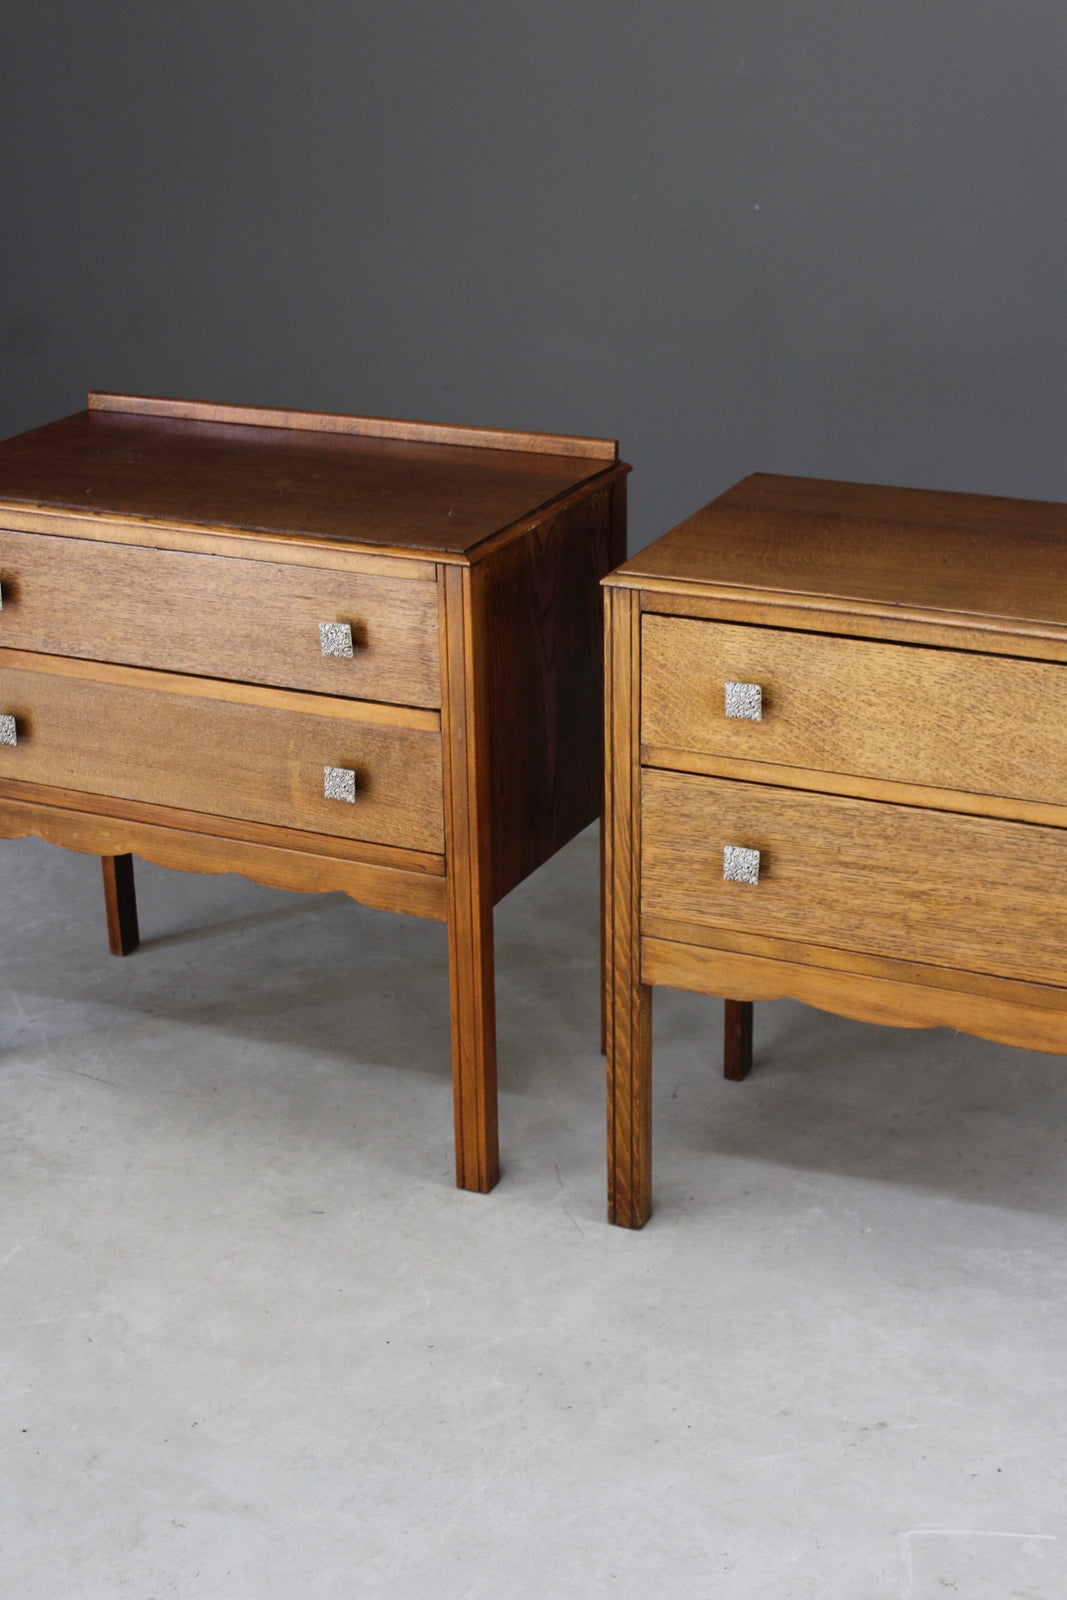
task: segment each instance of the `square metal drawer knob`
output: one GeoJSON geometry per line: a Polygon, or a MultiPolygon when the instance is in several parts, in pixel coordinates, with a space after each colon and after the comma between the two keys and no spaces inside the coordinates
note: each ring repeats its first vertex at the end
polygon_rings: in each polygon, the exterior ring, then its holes
{"type": "Polygon", "coordinates": [[[17,732],[15,716],[9,714],[0,714],[0,745],[17,746],[17,732]]]}
{"type": "Polygon", "coordinates": [[[356,797],[356,775],[355,770],[324,766],[324,798],[354,804],[356,797]]]}
{"type": "Polygon", "coordinates": [[[757,884],[759,878],[760,850],[731,845],[726,845],[723,851],[723,880],[747,884],[757,884]]]}
{"type": "Polygon", "coordinates": [[[731,681],[726,681],[725,686],[725,714],[727,718],[736,718],[750,720],[762,720],[762,690],[760,684],[731,681]]]}
{"type": "Polygon", "coordinates": [[[353,658],[354,654],[353,632],[350,624],[339,622],[321,622],[319,626],[321,650],[322,656],[338,658],[353,658]]]}

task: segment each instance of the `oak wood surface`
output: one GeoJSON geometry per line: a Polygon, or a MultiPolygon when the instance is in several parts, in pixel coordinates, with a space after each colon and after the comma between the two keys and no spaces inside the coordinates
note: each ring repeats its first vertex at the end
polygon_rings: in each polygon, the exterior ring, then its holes
{"type": "Polygon", "coordinates": [[[826,969],[807,963],[777,962],[704,947],[692,947],[650,938],[643,941],[642,969],[645,982],[704,993],[743,994],[750,1002],[789,997],[822,1009],[872,1023],[911,1027],[949,1027],[1008,1045],[1052,1053],[1067,1054],[1067,1015],[1062,1008],[1046,1009],[1037,1002],[1025,1005],[947,988],[931,988],[826,969]]]}
{"type": "MultiPolygon", "coordinates": [[[[640,930],[613,958],[625,968],[641,950],[633,985],[665,984],[726,996],[724,1064],[728,1073],[745,1057],[752,1002],[785,996],[871,1022],[960,1029],[1006,1043],[1067,1054],[1067,785],[1063,780],[1067,635],[1067,506],[754,475],[633,558],[607,580],[611,606],[626,598],[643,613],[642,646],[629,665],[642,679],[641,798],[615,836],[642,879],[640,930]],[[723,685],[727,679],[762,683],[765,717],[758,724],[724,718],[723,685]],[[759,882],[752,886],[723,882],[723,847],[729,843],[760,849],[759,882]]],[[[609,1151],[610,1185],[644,1186],[634,1151],[609,1151]]]]}
{"type": "Polygon", "coordinates": [[[625,567],[612,574],[612,583],[638,591],[643,613],[708,619],[755,626],[838,635],[1059,662],[1067,662],[1067,628],[1054,623],[943,612],[928,613],[901,605],[850,602],[830,597],[783,595],[731,586],[627,577],[625,567]]]}
{"type": "Polygon", "coordinates": [[[139,944],[139,930],[132,854],[127,853],[119,855],[105,855],[101,857],[109,947],[112,954],[126,956],[134,952],[139,944]]]}
{"type": "Polygon", "coordinates": [[[487,732],[492,836],[493,900],[498,900],[600,814],[603,790],[602,603],[599,585],[625,537],[625,480],[549,517],[523,539],[497,550],[482,563],[487,732]]]}
{"type": "Polygon", "coordinates": [[[188,870],[231,871],[286,888],[345,891],[367,904],[446,920],[449,938],[457,1181],[488,1190],[499,1177],[492,901],[597,814],[600,771],[598,578],[624,554],[625,467],[613,442],[94,394],[89,411],[0,446],[0,706],[16,715],[20,742],[0,758],[0,835],[38,837],[102,856],[114,921],[124,855],[188,870]],[[352,661],[322,659],[317,625],[349,621],[357,647],[352,661]],[[359,782],[354,806],[323,798],[323,766],[355,768],[359,782]]]}
{"type": "Polygon", "coordinates": [[[150,416],[96,410],[76,414],[0,444],[0,504],[92,513],[103,518],[131,516],[142,522],[228,528],[428,552],[468,554],[483,541],[613,466],[602,461],[527,452],[150,416]]]}
{"type": "Polygon", "coordinates": [[[905,774],[909,784],[1055,803],[1067,803],[1067,668],[1048,663],[647,615],[643,620],[642,740],[652,745],[892,781],[905,774]],[[724,685],[729,679],[762,685],[762,720],[752,721],[725,716],[724,685]]]}
{"type": "Polygon", "coordinates": [[[217,835],[290,852],[334,857],[348,862],[373,864],[440,878],[444,876],[444,855],[379,843],[229,817],[224,818],[162,804],[152,804],[64,788],[58,785],[8,780],[0,776],[0,799],[24,802],[44,807],[83,811],[93,816],[173,828],[185,832],[217,835]]]}
{"type": "Polygon", "coordinates": [[[443,719],[444,789],[456,1170],[458,1186],[480,1192],[492,1190],[500,1176],[498,1128],[492,875],[484,598],[481,569],[444,569],[440,587],[444,677],[443,719]]]}
{"type": "Polygon", "coordinates": [[[73,511],[0,505],[0,523],[6,530],[152,549],[169,550],[241,560],[276,562],[292,567],[311,567],[317,570],[437,583],[437,561],[448,558],[465,565],[466,558],[401,548],[385,552],[353,542],[327,542],[297,533],[255,533],[233,528],[209,528],[181,522],[149,523],[134,516],[96,516],[73,511]]]}
{"type": "Polygon", "coordinates": [[[617,454],[617,442],[588,437],[474,428],[462,426],[267,407],[258,407],[93,391],[88,396],[88,410],[246,426],[263,426],[283,429],[467,446],[615,461],[617,454]]]}
{"type": "Polygon", "coordinates": [[[0,530],[0,646],[316,691],[332,695],[426,707],[440,705],[436,594],[430,584],[389,577],[342,574],[271,562],[233,559],[0,530]],[[322,657],[318,623],[338,621],[351,624],[355,649],[351,659],[322,657]]]}
{"type": "MultiPolygon", "coordinates": [[[[601,823],[599,831],[600,861],[599,891],[600,979],[600,1052],[606,1056],[608,1049],[608,994],[609,968],[606,877],[607,825],[601,796],[601,823]]],[[[625,559],[627,543],[627,485],[625,476],[621,476],[612,487],[611,548],[609,559],[609,571],[617,566],[625,559]]],[[[600,598],[600,614],[602,643],[601,658],[607,659],[606,619],[607,595],[603,592],[600,598]]],[[[608,781],[606,753],[605,751],[603,784],[606,791],[608,781]]]]}
{"type": "Polygon", "coordinates": [[[289,697],[279,691],[259,690],[263,705],[201,694],[205,680],[190,679],[188,691],[161,692],[134,669],[110,668],[105,675],[72,676],[47,669],[71,664],[37,656],[49,667],[38,672],[0,664],[0,704],[17,717],[18,745],[0,747],[0,777],[85,791],[224,817],[233,817],[437,853],[443,849],[441,742],[437,730],[320,714],[313,697],[289,697]],[[325,799],[323,774],[326,765],[353,769],[357,775],[355,804],[325,799]],[[310,700],[310,709],[292,706],[293,698],[310,700]]]}
{"type": "Polygon", "coordinates": [[[642,786],[642,911],[827,946],[1057,984],[1067,983],[1067,834],[1059,830],[645,769],[642,786]],[[729,843],[760,850],[759,882],[753,886],[723,880],[723,848],[729,843]]]}
{"type": "Polygon", "coordinates": [[[640,619],[636,595],[610,588],[606,589],[605,688],[606,795],[605,810],[604,875],[607,994],[608,1176],[608,1221],[632,1228],[642,1228],[651,1213],[652,1086],[651,1075],[651,990],[640,973],[640,914],[639,899],[642,843],[638,751],[640,704],[640,619]]]}
{"type": "Polygon", "coordinates": [[[290,691],[278,688],[114,664],[0,647],[0,669],[18,670],[121,687],[136,686],[163,697],[173,694],[271,710],[289,710],[308,717],[321,717],[340,722],[439,732],[441,720],[438,710],[290,691]]]}
{"type": "Polygon", "coordinates": [[[622,569],[629,578],[737,586],[753,592],[834,597],[864,605],[878,603],[937,613],[1067,626],[1067,507],[1059,504],[937,491],[906,489],[753,473],[632,558],[622,569]]]}
{"type": "Polygon", "coordinates": [[[100,856],[131,852],[158,865],[184,871],[237,874],[272,887],[309,892],[345,892],[359,902],[372,907],[445,921],[445,877],[376,862],[287,848],[255,839],[218,836],[151,821],[69,808],[0,794],[0,837],[14,839],[35,836],[67,849],[100,856]]]}
{"type": "Polygon", "coordinates": [[[642,746],[641,759],[645,766],[806,790],[816,786],[826,792],[950,812],[1015,820],[1067,828],[1067,806],[967,791],[936,788],[924,785],[784,766],[769,762],[751,761],[656,745],[642,746]]]}
{"type": "Polygon", "coordinates": [[[1032,1003],[1051,1010],[1067,1010],[1067,988],[1034,980],[1007,978],[997,975],[884,956],[802,940],[785,938],[667,916],[642,915],[641,938],[704,947],[779,961],[805,963],[862,976],[882,978],[894,982],[936,988],[948,988],[1023,1005],[1032,1003]]]}

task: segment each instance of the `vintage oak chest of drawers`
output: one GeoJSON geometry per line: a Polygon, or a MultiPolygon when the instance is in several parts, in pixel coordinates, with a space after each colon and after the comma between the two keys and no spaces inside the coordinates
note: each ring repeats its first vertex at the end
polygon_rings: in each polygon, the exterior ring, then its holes
{"type": "Polygon", "coordinates": [[[606,887],[610,1218],[633,1228],[646,1222],[651,1206],[650,984],[726,996],[726,1074],[742,1078],[750,1062],[752,1001],[788,996],[859,1019],[916,1026],[946,1025],[995,1040],[1048,1051],[1067,1051],[1067,506],[756,475],[744,480],[607,578],[607,730],[606,887]]]}
{"type": "Polygon", "coordinates": [[[124,953],[138,942],[131,852],[172,868],[240,873],[268,884],[303,890],[342,890],[369,905],[445,920],[449,939],[457,1182],[484,1191],[498,1180],[492,905],[599,813],[602,780],[601,579],[625,554],[625,471],[611,442],[94,394],[86,412],[0,444],[0,837],[32,835],[103,858],[111,948],[124,953]]]}

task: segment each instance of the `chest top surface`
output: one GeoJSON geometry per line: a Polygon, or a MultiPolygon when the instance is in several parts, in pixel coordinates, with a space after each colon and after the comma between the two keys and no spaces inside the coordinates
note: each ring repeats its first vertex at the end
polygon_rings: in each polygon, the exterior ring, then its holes
{"type": "Polygon", "coordinates": [[[956,618],[968,616],[1067,628],[1067,505],[942,491],[917,490],[753,473],[633,557],[608,581],[655,590],[704,585],[708,590],[816,597],[840,602],[842,609],[862,612],[865,607],[898,607],[956,618]]]}
{"type": "Polygon", "coordinates": [[[122,396],[90,395],[90,409],[0,443],[0,521],[4,507],[274,535],[464,557],[494,535],[594,479],[617,469],[614,442],[552,435],[521,434],[309,413],[286,412],[122,396]]]}

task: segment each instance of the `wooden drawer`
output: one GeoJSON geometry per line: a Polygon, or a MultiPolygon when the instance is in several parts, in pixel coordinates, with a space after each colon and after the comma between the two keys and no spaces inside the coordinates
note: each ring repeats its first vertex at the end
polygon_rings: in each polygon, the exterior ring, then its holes
{"type": "Polygon", "coordinates": [[[104,665],[0,651],[0,713],[15,717],[17,745],[0,744],[0,777],[434,853],[444,848],[441,739],[438,714],[104,665]],[[355,802],[325,798],[324,770],[327,766],[356,772],[355,802]]]}
{"type": "Polygon", "coordinates": [[[1067,830],[646,769],[642,775],[641,920],[665,919],[793,940],[812,947],[811,959],[817,966],[819,946],[1055,984],[1067,984],[1067,830]],[[723,881],[723,849],[730,844],[760,851],[758,883],[723,881]]]}
{"type": "Polygon", "coordinates": [[[440,706],[437,584],[431,581],[324,569],[0,530],[0,646],[134,665],[413,706],[440,706]],[[353,657],[323,657],[319,623],[348,622],[353,634],[353,657]]]}
{"type": "Polygon", "coordinates": [[[744,759],[876,779],[1059,804],[1067,803],[1067,667],[1053,663],[645,614],[642,625],[641,737],[644,759],[652,765],[686,766],[685,751],[697,757],[744,759]],[[763,700],[761,721],[725,716],[725,682],[759,683],[763,700]]]}

